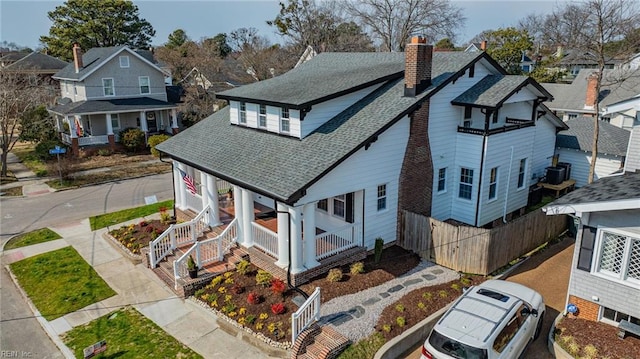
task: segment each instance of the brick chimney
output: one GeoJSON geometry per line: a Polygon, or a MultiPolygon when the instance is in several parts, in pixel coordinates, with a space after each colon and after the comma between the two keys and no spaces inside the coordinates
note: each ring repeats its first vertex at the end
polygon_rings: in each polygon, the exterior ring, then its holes
{"type": "Polygon", "coordinates": [[[486,51],[487,47],[487,42],[488,41],[484,40],[480,43],[480,50],[485,51],[486,51]]]}
{"type": "Polygon", "coordinates": [[[73,55],[74,59],[75,71],[77,73],[83,68],[82,55],[82,51],[79,44],[78,43],[74,43],[73,48],[73,55]]]}
{"type": "Polygon", "coordinates": [[[585,108],[594,108],[598,98],[597,89],[597,82],[598,74],[594,72],[589,75],[587,81],[587,85],[585,103],[585,108]]]}
{"type": "Polygon", "coordinates": [[[426,44],[426,39],[422,37],[417,36],[412,38],[410,43],[406,45],[405,52],[405,84],[404,95],[411,97],[415,96],[431,85],[431,78],[433,46],[426,44]]]}

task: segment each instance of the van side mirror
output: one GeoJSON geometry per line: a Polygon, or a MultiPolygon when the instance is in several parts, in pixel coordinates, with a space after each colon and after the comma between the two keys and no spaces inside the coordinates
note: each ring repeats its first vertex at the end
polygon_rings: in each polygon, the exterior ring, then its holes
{"type": "Polygon", "coordinates": [[[524,307],[520,312],[522,316],[533,315],[531,316],[537,317],[538,315],[538,311],[535,309],[531,309],[531,311],[528,307],[524,307]]]}
{"type": "Polygon", "coordinates": [[[534,317],[537,317],[539,313],[538,313],[537,309],[533,309],[532,308],[531,313],[534,317]]]}

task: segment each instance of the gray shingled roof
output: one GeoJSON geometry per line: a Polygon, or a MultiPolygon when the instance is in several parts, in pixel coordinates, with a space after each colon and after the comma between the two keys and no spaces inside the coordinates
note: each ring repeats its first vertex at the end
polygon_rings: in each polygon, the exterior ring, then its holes
{"type": "Polygon", "coordinates": [[[63,68],[68,65],[68,63],[54,57],[38,52],[32,52],[6,67],[6,69],[11,70],[48,70],[51,72],[57,71],[63,68]]]}
{"type": "MultiPolygon", "coordinates": [[[[596,70],[592,69],[582,69],[578,74],[571,84],[561,84],[543,83],[543,87],[553,95],[554,101],[546,102],[546,105],[553,110],[574,110],[578,112],[594,112],[591,110],[584,110],[585,105],[588,76],[596,70]]],[[[632,74],[627,72],[622,73],[618,70],[605,69],[599,97],[600,101],[600,106],[605,106],[631,98],[640,94],[640,70],[635,70],[639,73],[632,74]]]]}
{"type": "MultiPolygon", "coordinates": [[[[289,202],[295,201],[299,193],[378,134],[418,106],[422,100],[475,59],[484,58],[486,54],[446,53],[435,53],[432,71],[432,86],[416,97],[404,97],[404,79],[392,80],[333,118],[303,139],[291,138],[264,131],[254,130],[230,124],[228,107],[223,109],[155,147],[181,162],[187,163],[208,172],[274,198],[289,202]]],[[[312,81],[305,81],[294,86],[299,93],[321,84],[312,81]]],[[[251,85],[237,88],[237,93],[247,96],[242,89],[251,85]]],[[[322,56],[316,56],[304,65],[311,64],[322,56]]],[[[396,58],[404,67],[404,58],[396,58]]],[[[316,71],[314,67],[300,66],[306,68],[316,71]]],[[[345,58],[354,58],[349,54],[345,54],[345,58]]],[[[284,82],[285,86],[290,86],[290,82],[284,82]]],[[[343,76],[350,77],[346,71],[343,76]]]]}
{"type": "MultiPolygon", "coordinates": [[[[563,148],[577,149],[582,151],[591,152],[593,139],[594,125],[594,118],[590,117],[579,117],[566,122],[570,129],[558,132],[556,139],[556,147],[563,148]]],[[[630,132],[603,121],[599,121],[598,153],[625,157],[630,136],[630,132]]]]}
{"type": "MultiPolygon", "coordinates": [[[[458,105],[468,105],[494,108],[500,105],[514,93],[523,87],[529,84],[534,85],[528,76],[504,75],[487,75],[480,81],[453,100],[452,103],[458,105]]],[[[543,94],[548,95],[544,89],[536,86],[543,94]]]]}
{"type": "Polygon", "coordinates": [[[640,172],[633,172],[621,175],[605,177],[598,180],[588,185],[571,192],[551,203],[548,207],[573,205],[622,200],[626,200],[636,198],[640,199],[640,172]]]}
{"type": "Polygon", "coordinates": [[[399,78],[404,70],[404,53],[380,52],[382,53],[322,53],[313,57],[313,61],[308,61],[280,76],[218,93],[216,97],[222,99],[249,99],[253,101],[283,105],[288,105],[293,108],[303,108],[329,97],[335,96],[368,83],[379,83],[394,77],[399,78]]]}
{"type": "Polygon", "coordinates": [[[52,112],[63,115],[77,115],[95,113],[122,112],[133,111],[140,111],[156,109],[168,109],[178,107],[175,104],[146,97],[139,98],[113,99],[105,100],[97,100],[79,101],[57,106],[48,110],[52,112]]]}

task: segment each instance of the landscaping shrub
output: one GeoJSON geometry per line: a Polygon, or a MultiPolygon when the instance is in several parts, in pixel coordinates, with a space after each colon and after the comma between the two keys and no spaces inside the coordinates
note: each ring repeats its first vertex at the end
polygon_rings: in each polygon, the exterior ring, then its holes
{"type": "Polygon", "coordinates": [[[382,255],[383,248],[384,242],[382,238],[379,237],[375,239],[375,245],[374,249],[375,257],[375,263],[379,263],[382,255]]]}
{"type": "Polygon", "coordinates": [[[159,151],[155,149],[155,146],[165,141],[170,138],[168,135],[164,134],[157,134],[159,135],[154,135],[149,137],[148,141],[148,145],[150,146],[151,153],[154,157],[158,157],[160,156],[160,152],[159,151]]]}
{"type": "Polygon", "coordinates": [[[35,147],[35,153],[38,158],[42,160],[48,160],[54,157],[49,152],[49,150],[53,149],[58,146],[65,148],[65,147],[61,141],[57,139],[48,139],[50,140],[45,140],[38,143],[35,147]]]}
{"type": "Polygon", "coordinates": [[[271,305],[271,309],[272,313],[277,315],[279,314],[283,314],[286,310],[284,303],[276,303],[271,305]]]}
{"type": "Polygon", "coordinates": [[[242,260],[236,264],[236,270],[239,274],[244,275],[248,274],[250,269],[250,262],[246,260],[242,260]]]}
{"type": "Polygon", "coordinates": [[[254,292],[250,292],[247,296],[247,302],[254,305],[259,304],[262,300],[261,296],[258,294],[254,292]]]}
{"type": "Polygon", "coordinates": [[[350,273],[351,275],[355,275],[359,274],[364,273],[364,263],[362,262],[357,262],[350,265],[350,273]]]}
{"type": "Polygon", "coordinates": [[[330,269],[327,275],[327,280],[331,282],[340,282],[343,278],[343,274],[341,269],[337,268],[330,269]]]}
{"type": "Polygon", "coordinates": [[[136,152],[142,150],[145,146],[145,133],[141,130],[137,128],[127,128],[120,132],[120,143],[130,152],[136,152]]]}
{"type": "Polygon", "coordinates": [[[277,278],[273,278],[271,281],[271,285],[270,287],[271,291],[275,294],[283,295],[287,288],[285,283],[281,280],[277,278]]]}
{"type": "Polygon", "coordinates": [[[271,281],[273,277],[272,276],[269,272],[260,269],[257,271],[256,278],[256,283],[259,285],[266,286],[270,285],[271,281]]]}

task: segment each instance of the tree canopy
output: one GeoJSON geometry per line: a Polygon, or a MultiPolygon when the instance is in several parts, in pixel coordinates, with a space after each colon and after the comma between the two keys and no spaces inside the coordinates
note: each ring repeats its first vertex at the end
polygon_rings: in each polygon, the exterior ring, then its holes
{"type": "Polygon", "coordinates": [[[521,72],[520,63],[526,51],[531,50],[533,43],[526,30],[517,30],[514,26],[493,31],[486,32],[487,47],[486,51],[490,55],[511,74],[517,74],[521,72]]]}
{"type": "Polygon", "coordinates": [[[165,46],[171,49],[173,49],[181,46],[186,42],[189,40],[189,39],[186,33],[183,29],[176,29],[168,36],[168,40],[165,46]]]}
{"type": "Polygon", "coordinates": [[[49,36],[41,36],[40,40],[45,46],[49,55],[68,60],[72,59],[72,43],[77,43],[85,50],[95,47],[105,47],[123,45],[127,45],[133,48],[148,48],[151,38],[155,35],[155,31],[149,22],[139,17],[138,8],[132,1],[124,0],[69,0],[62,5],[57,7],[52,11],[48,12],[48,17],[53,23],[49,31],[49,36]]]}

